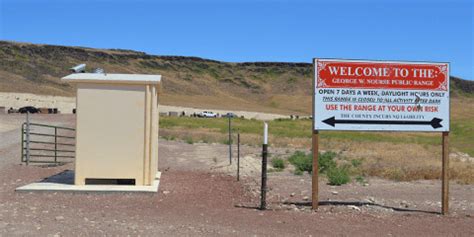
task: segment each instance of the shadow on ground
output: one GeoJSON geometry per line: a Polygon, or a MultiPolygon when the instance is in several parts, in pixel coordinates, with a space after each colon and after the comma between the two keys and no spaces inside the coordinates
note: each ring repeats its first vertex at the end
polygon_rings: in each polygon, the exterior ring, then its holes
{"type": "MultiPolygon", "coordinates": [[[[365,206],[374,206],[383,208],[388,209],[399,212],[415,212],[433,214],[441,214],[438,212],[413,209],[394,207],[379,204],[370,202],[352,201],[320,201],[319,204],[321,206],[358,206],[356,207],[365,206]]],[[[283,204],[289,205],[293,204],[297,206],[312,206],[312,202],[283,202],[283,204]]]]}

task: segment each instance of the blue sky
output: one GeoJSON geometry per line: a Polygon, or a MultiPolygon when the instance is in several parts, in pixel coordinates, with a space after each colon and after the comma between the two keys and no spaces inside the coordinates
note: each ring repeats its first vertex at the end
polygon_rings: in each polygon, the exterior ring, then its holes
{"type": "Polygon", "coordinates": [[[310,62],[313,57],[451,62],[451,75],[474,80],[474,15],[474,6],[470,0],[415,0],[311,1],[217,0],[187,1],[183,0],[153,1],[137,0],[123,1],[22,0],[0,0],[0,39],[26,42],[100,48],[119,48],[143,51],[150,54],[194,56],[232,62],[255,61],[271,61],[310,62]]]}

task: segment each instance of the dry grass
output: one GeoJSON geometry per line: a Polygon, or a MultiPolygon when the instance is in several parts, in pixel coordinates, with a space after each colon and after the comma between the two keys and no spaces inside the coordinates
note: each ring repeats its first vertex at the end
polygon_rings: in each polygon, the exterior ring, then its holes
{"type": "MultiPolygon", "coordinates": [[[[341,151],[341,155],[349,159],[360,159],[363,161],[360,169],[361,174],[380,177],[400,181],[405,181],[429,179],[440,179],[441,175],[441,146],[413,144],[398,144],[382,142],[367,143],[363,142],[353,142],[345,141],[343,146],[339,145],[342,141],[338,143],[323,143],[323,149],[341,151]]],[[[466,184],[474,184],[474,163],[463,162],[456,159],[451,159],[450,166],[450,172],[451,179],[466,184]]]]}
{"type": "MultiPolygon", "coordinates": [[[[437,145],[368,141],[352,141],[349,139],[327,138],[321,140],[320,149],[324,151],[332,150],[336,152],[345,160],[349,161],[355,159],[362,160],[362,165],[355,170],[354,175],[360,175],[380,177],[398,181],[405,181],[431,179],[440,179],[441,173],[441,147],[437,145]]],[[[176,139],[186,141],[190,139],[195,142],[216,143],[228,143],[228,135],[215,129],[202,128],[194,129],[175,127],[173,128],[160,129],[160,136],[166,139],[176,139]]],[[[450,159],[450,179],[462,184],[474,184],[474,164],[460,161],[456,159],[450,159]]],[[[288,147],[308,150],[311,146],[311,138],[292,137],[270,136],[271,146],[280,147],[288,147]]],[[[241,143],[251,145],[258,146],[262,140],[262,136],[255,134],[245,133],[241,135],[241,143]]],[[[398,134],[394,136],[402,136],[398,134]]]]}

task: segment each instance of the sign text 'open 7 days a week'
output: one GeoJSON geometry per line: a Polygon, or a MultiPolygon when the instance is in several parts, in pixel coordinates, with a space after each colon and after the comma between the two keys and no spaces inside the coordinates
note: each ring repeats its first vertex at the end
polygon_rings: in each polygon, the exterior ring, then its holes
{"type": "Polygon", "coordinates": [[[449,131],[449,63],[383,61],[341,60],[333,59],[314,59],[315,74],[314,93],[314,130],[389,131],[431,131],[442,132],[449,131]]]}

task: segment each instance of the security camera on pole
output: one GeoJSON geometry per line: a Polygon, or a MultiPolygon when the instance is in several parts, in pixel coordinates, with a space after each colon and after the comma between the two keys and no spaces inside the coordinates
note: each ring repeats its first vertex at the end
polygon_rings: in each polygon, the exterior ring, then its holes
{"type": "Polygon", "coordinates": [[[78,65],[77,65],[69,69],[72,73],[85,73],[86,69],[86,64],[80,64],[78,65]]]}

